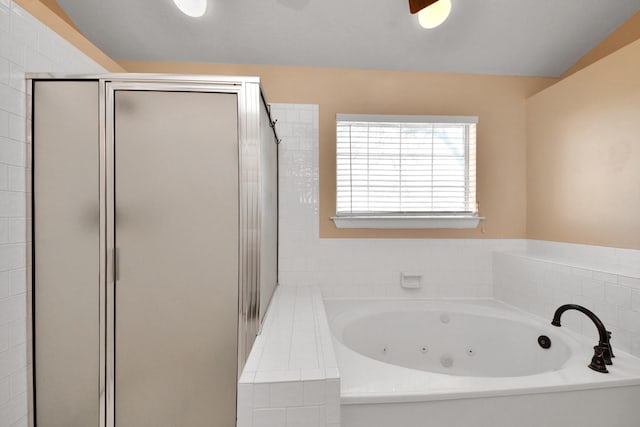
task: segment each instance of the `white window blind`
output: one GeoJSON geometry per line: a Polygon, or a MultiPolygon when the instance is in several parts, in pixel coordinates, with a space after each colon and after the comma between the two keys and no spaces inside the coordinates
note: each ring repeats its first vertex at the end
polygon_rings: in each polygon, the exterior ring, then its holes
{"type": "Polygon", "coordinates": [[[352,115],[338,114],[337,122],[337,216],[401,214],[414,215],[427,214],[476,214],[476,129],[477,117],[459,116],[402,116],[352,115]]]}

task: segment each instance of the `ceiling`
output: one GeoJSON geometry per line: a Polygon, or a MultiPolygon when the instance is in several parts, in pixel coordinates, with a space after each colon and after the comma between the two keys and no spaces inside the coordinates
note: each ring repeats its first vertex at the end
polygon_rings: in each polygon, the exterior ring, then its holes
{"type": "Polygon", "coordinates": [[[559,76],[640,8],[640,0],[454,0],[451,15],[443,25],[433,30],[420,29],[415,15],[410,15],[407,0],[209,0],[207,12],[202,18],[190,18],[180,13],[171,0],[57,0],[60,5],[88,39],[116,60],[169,61],[306,66],[540,76],[559,76]]]}

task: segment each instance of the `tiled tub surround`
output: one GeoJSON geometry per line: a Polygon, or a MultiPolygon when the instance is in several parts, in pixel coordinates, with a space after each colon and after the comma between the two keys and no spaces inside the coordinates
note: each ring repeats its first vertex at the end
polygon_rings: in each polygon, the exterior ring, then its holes
{"type": "Polygon", "coordinates": [[[320,239],[318,221],[319,190],[318,169],[318,105],[272,104],[272,115],[277,121],[278,134],[283,140],[279,147],[280,163],[280,213],[279,280],[282,285],[319,285],[324,297],[398,297],[421,298],[444,297],[493,297],[492,252],[497,251],[516,251],[525,249],[525,240],[513,239],[320,239]],[[399,286],[401,273],[422,276],[422,287],[418,289],[403,289],[399,286]]]}
{"type": "MultiPolygon", "coordinates": [[[[272,109],[283,142],[280,146],[280,241],[279,276],[282,289],[317,285],[325,298],[495,298],[539,315],[549,322],[556,307],[567,302],[588,305],[593,300],[600,302],[592,307],[614,333],[613,347],[638,355],[637,335],[640,329],[640,285],[636,269],[639,264],[638,251],[632,251],[512,239],[490,240],[476,239],[320,239],[318,235],[318,107],[314,105],[275,104],[272,109]],[[401,273],[423,276],[420,289],[403,289],[400,285],[401,273]]],[[[490,397],[486,400],[463,399],[435,402],[401,403],[392,411],[385,405],[365,405],[367,415],[360,419],[364,425],[396,425],[404,413],[417,420],[430,420],[436,425],[445,425],[451,412],[470,415],[463,422],[469,424],[494,419],[498,412],[490,397]]],[[[614,388],[544,394],[531,394],[501,397],[508,407],[517,409],[519,414],[530,413],[531,425],[537,425],[535,413],[557,397],[565,399],[569,408],[600,405],[603,399],[611,399],[610,414],[626,411],[635,404],[614,388]]],[[[594,338],[596,329],[575,313],[567,312],[563,317],[563,325],[594,338]]],[[[274,411],[264,413],[272,426],[285,425],[287,412],[279,407],[274,411]]],[[[571,409],[561,408],[548,413],[550,418],[572,425],[571,409]]],[[[253,393],[251,402],[260,401],[255,389],[244,388],[241,396],[253,393]]],[[[343,405],[342,421],[352,419],[348,405],[343,405]]],[[[261,398],[265,409],[267,399],[261,398]]]]}
{"type": "MultiPolygon", "coordinates": [[[[573,303],[582,305],[592,310],[613,334],[612,343],[614,350],[619,349],[640,357],[640,251],[551,242],[529,241],[525,251],[495,254],[494,263],[495,298],[514,305],[551,321],[555,309],[562,304],[573,303]]],[[[585,316],[574,311],[567,311],[562,318],[562,325],[596,340],[598,335],[592,322],[585,316]]]]}
{"type": "Polygon", "coordinates": [[[320,290],[314,286],[278,286],[268,310],[261,334],[257,338],[240,379],[238,387],[238,427],[338,427],[340,420],[340,388],[337,364],[334,354],[331,335],[327,322],[320,290]]]}
{"type": "Polygon", "coordinates": [[[0,427],[27,426],[27,365],[26,340],[26,231],[29,221],[26,217],[26,204],[27,196],[26,179],[27,169],[25,72],[104,73],[104,69],[69,43],[10,0],[0,0],[0,427]]]}

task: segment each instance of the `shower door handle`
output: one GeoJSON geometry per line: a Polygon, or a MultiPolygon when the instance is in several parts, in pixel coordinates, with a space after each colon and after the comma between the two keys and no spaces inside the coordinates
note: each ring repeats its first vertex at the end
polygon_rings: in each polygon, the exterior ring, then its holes
{"type": "Polygon", "coordinates": [[[118,281],[119,279],[119,260],[120,252],[119,248],[114,248],[113,251],[113,271],[114,283],[118,281]]]}

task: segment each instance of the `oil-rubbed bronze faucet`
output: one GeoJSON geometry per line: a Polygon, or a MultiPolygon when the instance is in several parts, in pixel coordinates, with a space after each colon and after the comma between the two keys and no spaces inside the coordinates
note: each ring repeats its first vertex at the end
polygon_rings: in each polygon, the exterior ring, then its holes
{"type": "Polygon", "coordinates": [[[611,332],[607,331],[603,323],[593,312],[582,306],[575,304],[567,304],[561,306],[556,310],[551,324],[558,327],[561,327],[560,318],[565,311],[570,310],[576,310],[586,315],[595,325],[599,334],[599,342],[597,346],[594,346],[594,354],[591,363],[587,366],[597,372],[608,373],[606,365],[612,365],[612,357],[616,357],[613,354],[610,342],[611,332]]]}

